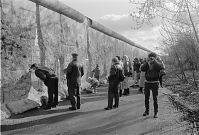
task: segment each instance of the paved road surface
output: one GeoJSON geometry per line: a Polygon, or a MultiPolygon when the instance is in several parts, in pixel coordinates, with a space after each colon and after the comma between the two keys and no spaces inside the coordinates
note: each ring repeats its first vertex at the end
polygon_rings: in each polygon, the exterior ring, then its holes
{"type": "Polygon", "coordinates": [[[163,92],[169,92],[165,89],[160,89],[159,96],[159,117],[156,119],[153,118],[153,102],[151,102],[150,107],[150,115],[144,118],[142,115],[144,111],[144,95],[137,92],[137,89],[131,89],[131,95],[120,98],[120,104],[119,108],[111,110],[105,111],[103,108],[107,106],[107,87],[102,87],[98,89],[99,93],[93,94],[82,95],[82,99],[83,103],[80,110],[74,111],[69,111],[68,109],[69,105],[68,101],[61,102],[57,108],[50,110],[46,111],[41,109],[35,109],[11,118],[11,119],[2,121],[2,125],[1,128],[2,134],[31,134],[35,135],[37,134],[41,135],[45,134],[76,135],[161,135],[159,134],[168,135],[181,135],[185,134],[183,124],[178,122],[179,114],[171,106],[168,100],[166,95],[163,94],[163,92]]]}

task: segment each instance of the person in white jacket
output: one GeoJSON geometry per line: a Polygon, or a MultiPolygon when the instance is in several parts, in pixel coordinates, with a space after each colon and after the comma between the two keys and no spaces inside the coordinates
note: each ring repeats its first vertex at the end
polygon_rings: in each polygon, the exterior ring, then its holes
{"type": "Polygon", "coordinates": [[[142,93],[143,93],[143,89],[145,85],[145,72],[143,71],[141,71],[141,67],[146,61],[146,59],[142,60],[141,59],[141,64],[140,69],[141,73],[140,74],[139,89],[138,91],[142,93]]]}

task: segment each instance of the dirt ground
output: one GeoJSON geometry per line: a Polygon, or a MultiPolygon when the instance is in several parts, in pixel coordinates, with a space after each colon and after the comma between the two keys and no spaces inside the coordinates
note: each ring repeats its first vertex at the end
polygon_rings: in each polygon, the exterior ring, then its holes
{"type": "Polygon", "coordinates": [[[97,94],[82,94],[82,105],[80,110],[74,111],[68,111],[69,101],[60,102],[58,107],[51,110],[46,111],[41,109],[35,109],[13,117],[9,119],[2,121],[1,130],[2,134],[8,135],[15,134],[28,134],[41,135],[45,134],[70,135],[161,135],[187,135],[187,127],[185,122],[180,122],[180,114],[173,108],[168,100],[167,96],[162,93],[168,92],[168,90],[163,88],[159,89],[159,111],[158,118],[153,118],[153,104],[151,96],[150,109],[150,115],[144,118],[142,115],[144,111],[144,95],[139,93],[135,88],[130,90],[130,96],[123,96],[120,100],[120,104],[119,108],[106,111],[107,110],[102,109],[107,106],[107,87],[100,87],[97,94]]]}

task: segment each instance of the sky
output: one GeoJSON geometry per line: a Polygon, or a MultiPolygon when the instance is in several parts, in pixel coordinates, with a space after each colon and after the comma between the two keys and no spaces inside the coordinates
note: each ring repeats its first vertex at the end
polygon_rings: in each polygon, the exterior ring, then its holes
{"type": "Polygon", "coordinates": [[[129,0],[58,0],[60,1],[74,9],[82,13],[92,19],[96,21],[118,33],[126,37],[134,42],[143,46],[144,47],[153,51],[155,51],[155,47],[159,46],[160,39],[161,37],[159,32],[160,28],[160,24],[156,23],[153,25],[145,25],[140,29],[136,30],[132,29],[132,28],[134,24],[129,14],[133,7],[132,6],[129,2],[129,0]]]}

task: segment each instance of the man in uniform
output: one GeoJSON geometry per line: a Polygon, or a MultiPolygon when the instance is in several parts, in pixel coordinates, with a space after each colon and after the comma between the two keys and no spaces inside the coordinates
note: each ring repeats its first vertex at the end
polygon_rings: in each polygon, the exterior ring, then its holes
{"type": "Polygon", "coordinates": [[[81,78],[84,74],[83,66],[79,63],[78,59],[78,55],[77,53],[73,53],[72,56],[72,60],[69,64],[67,68],[65,70],[67,82],[68,90],[69,97],[71,104],[72,107],[69,107],[69,110],[75,110],[80,109],[80,90],[81,82],[81,78]]]}

